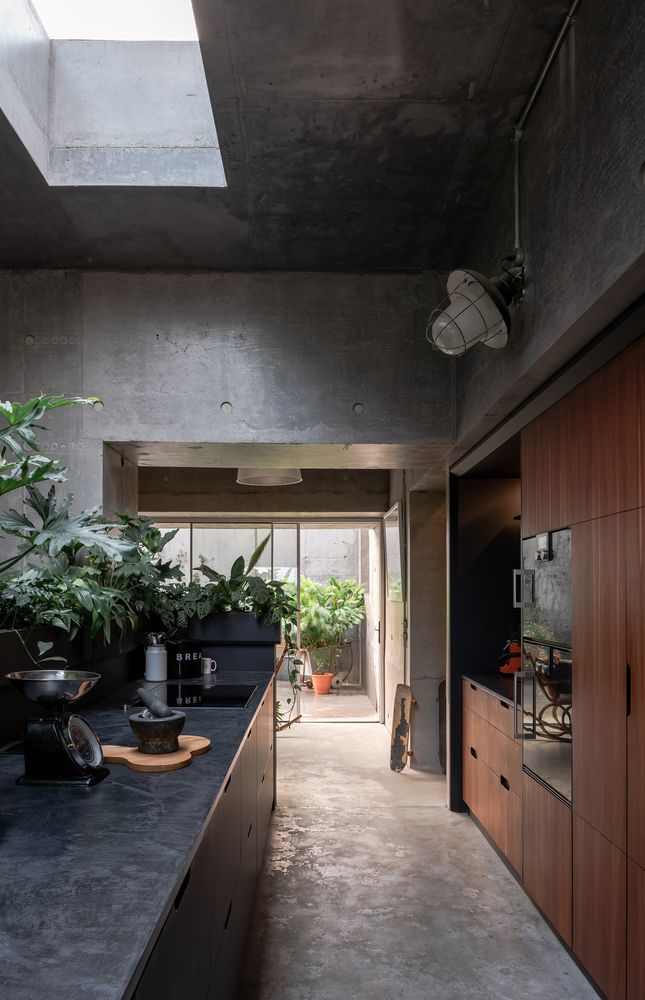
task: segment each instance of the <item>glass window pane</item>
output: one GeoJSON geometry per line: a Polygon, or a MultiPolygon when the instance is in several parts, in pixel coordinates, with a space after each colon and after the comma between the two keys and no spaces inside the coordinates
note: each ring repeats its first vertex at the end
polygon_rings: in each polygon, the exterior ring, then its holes
{"type": "Polygon", "coordinates": [[[270,540],[271,524],[193,524],[193,570],[203,561],[214,570],[228,576],[234,562],[239,556],[243,557],[247,566],[257,547],[269,536],[269,541],[252,574],[258,575],[268,580],[271,575],[271,545],[270,540]]]}
{"type": "Polygon", "coordinates": [[[183,581],[188,583],[190,575],[190,525],[176,523],[165,523],[156,525],[162,533],[178,528],[177,533],[164,547],[162,551],[162,560],[169,561],[181,568],[183,581]]]}

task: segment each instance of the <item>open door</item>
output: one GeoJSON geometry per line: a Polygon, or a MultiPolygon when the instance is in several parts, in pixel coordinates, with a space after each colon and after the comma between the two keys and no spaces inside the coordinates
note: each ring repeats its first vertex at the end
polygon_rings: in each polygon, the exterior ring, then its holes
{"type": "Polygon", "coordinates": [[[405,529],[401,503],[397,502],[384,517],[385,561],[385,657],[384,680],[384,721],[387,727],[391,728],[396,685],[405,683],[405,672],[407,637],[406,588],[405,571],[406,561],[405,538],[405,529]]]}

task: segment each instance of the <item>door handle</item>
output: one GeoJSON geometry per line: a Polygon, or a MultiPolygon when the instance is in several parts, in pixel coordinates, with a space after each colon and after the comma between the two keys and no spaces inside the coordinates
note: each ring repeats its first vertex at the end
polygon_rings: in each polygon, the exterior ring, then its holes
{"type": "Polygon", "coordinates": [[[533,608],[535,600],[535,570],[514,569],[513,572],[513,607],[517,609],[533,608]]]}
{"type": "Polygon", "coordinates": [[[514,684],[514,704],[513,708],[514,714],[514,738],[522,740],[537,739],[536,722],[537,701],[536,688],[536,677],[534,671],[519,671],[513,674],[514,684]],[[532,720],[531,731],[527,732],[524,727],[524,683],[527,679],[532,685],[532,720]],[[519,712],[520,722],[518,727],[518,708],[519,712]]]}

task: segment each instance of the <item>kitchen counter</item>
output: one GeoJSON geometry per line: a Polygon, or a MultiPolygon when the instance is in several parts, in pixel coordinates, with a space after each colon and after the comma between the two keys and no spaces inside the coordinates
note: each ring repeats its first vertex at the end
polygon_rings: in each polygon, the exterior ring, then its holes
{"type": "MultiPolygon", "coordinates": [[[[130,997],[200,841],[215,802],[271,680],[272,673],[243,672],[243,682],[258,686],[246,708],[186,708],[185,734],[209,736],[214,746],[183,770],[159,774],[136,773],[121,765],[109,765],[110,775],[95,788],[38,788],[18,786],[14,783],[23,770],[22,755],[0,755],[0,926],[1,994],[4,1000],[126,1000],[130,997]]],[[[88,708],[84,713],[82,703],[78,710],[90,720],[103,744],[134,743],[124,709],[88,708]]],[[[240,683],[241,673],[218,674],[221,682],[240,683]]]]}
{"type": "Polygon", "coordinates": [[[514,702],[514,686],[513,675],[498,674],[464,674],[462,679],[477,685],[496,697],[506,702],[512,706],[514,702]]]}

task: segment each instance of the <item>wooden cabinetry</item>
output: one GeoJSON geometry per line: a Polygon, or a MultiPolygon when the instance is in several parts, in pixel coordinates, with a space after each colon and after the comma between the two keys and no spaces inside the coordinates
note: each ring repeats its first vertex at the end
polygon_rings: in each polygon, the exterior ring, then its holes
{"type": "Polygon", "coordinates": [[[573,810],[623,852],[626,848],[626,676],[624,515],[615,515],[573,526],[572,582],[574,659],[573,664],[574,730],[573,780],[573,810]]]}
{"type": "Polygon", "coordinates": [[[521,765],[520,748],[506,733],[508,719],[512,719],[512,711],[506,711],[506,703],[477,685],[465,680],[463,686],[464,703],[463,714],[463,799],[514,868],[519,872],[521,868],[521,765]],[[491,723],[492,718],[502,729],[491,723]]]}
{"type": "Polygon", "coordinates": [[[645,870],[629,858],[628,863],[628,873],[627,896],[628,901],[627,974],[627,1000],[642,1000],[645,994],[645,870]]]}
{"type": "Polygon", "coordinates": [[[641,339],[623,352],[527,426],[522,432],[522,533],[524,537],[628,510],[645,504],[645,396],[645,339],[641,339]]]}
{"type": "Polygon", "coordinates": [[[630,689],[630,712],[627,723],[627,753],[628,819],[627,850],[629,855],[641,868],[645,870],[645,509],[628,512],[626,516],[626,589],[627,623],[626,656],[629,667],[630,689]]]}
{"type": "Polygon", "coordinates": [[[625,854],[578,816],[573,815],[573,950],[577,956],[609,1000],[624,1000],[626,993],[626,939],[627,927],[626,904],[626,870],[627,860],[625,854]]]}
{"type": "Polygon", "coordinates": [[[522,802],[523,808],[523,854],[524,860],[523,875],[524,887],[566,943],[571,947],[572,941],[572,810],[565,803],[529,776],[524,773],[522,802]]]}

